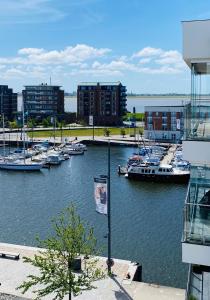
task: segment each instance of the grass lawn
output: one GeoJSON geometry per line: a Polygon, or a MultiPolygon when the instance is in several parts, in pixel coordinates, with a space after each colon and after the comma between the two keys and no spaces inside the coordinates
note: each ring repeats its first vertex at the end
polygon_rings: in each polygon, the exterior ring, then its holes
{"type": "Polygon", "coordinates": [[[129,120],[134,118],[135,116],[136,121],[143,121],[144,119],[145,114],[143,113],[134,113],[136,114],[131,113],[127,113],[124,117],[123,119],[127,121],[129,121],[129,120]]]}
{"type": "MultiPolygon", "coordinates": [[[[72,130],[66,129],[62,130],[62,136],[71,137],[86,136],[92,136],[93,134],[93,130],[89,128],[87,129],[70,129],[72,130]]],[[[34,137],[41,138],[47,138],[54,137],[54,132],[53,130],[39,131],[34,130],[32,133],[32,131],[28,131],[27,133],[30,138],[34,137]]],[[[110,136],[115,135],[121,135],[121,128],[115,128],[109,128],[110,132],[110,136]]],[[[104,128],[98,128],[94,130],[94,135],[97,136],[104,136],[104,128]]],[[[126,135],[135,133],[134,132],[134,128],[125,128],[125,133],[126,135]]],[[[60,138],[61,134],[61,130],[56,130],[55,132],[55,136],[60,138]]],[[[143,128],[139,128],[141,127],[137,128],[136,129],[136,133],[141,132],[143,132],[143,128]]]]}

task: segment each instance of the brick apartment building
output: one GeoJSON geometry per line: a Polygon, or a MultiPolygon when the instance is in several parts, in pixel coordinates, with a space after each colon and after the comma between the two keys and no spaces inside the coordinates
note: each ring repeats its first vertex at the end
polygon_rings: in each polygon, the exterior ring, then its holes
{"type": "Polygon", "coordinates": [[[104,82],[88,83],[84,82],[79,84],[77,90],[77,120],[84,120],[88,124],[89,120],[89,116],[93,116],[94,121],[94,125],[100,125],[105,126],[114,125],[118,125],[122,124],[122,117],[126,112],[126,87],[119,82],[115,82],[111,83],[104,82]]]}
{"type": "Polygon", "coordinates": [[[150,139],[158,141],[172,141],[177,142],[181,141],[183,135],[184,129],[184,106],[145,106],[145,126],[144,135],[145,139],[150,139]]]}
{"type": "Polygon", "coordinates": [[[25,90],[22,91],[23,100],[24,106],[24,110],[27,111],[29,116],[41,119],[45,118],[49,116],[58,116],[64,114],[64,91],[60,89],[60,86],[56,86],[44,84],[39,84],[41,85],[35,85],[25,86],[25,90]]]}
{"type": "Polygon", "coordinates": [[[13,89],[7,87],[9,86],[5,85],[0,85],[0,114],[4,114],[5,120],[7,120],[11,121],[15,119],[17,112],[17,93],[13,93],[13,89]]]}

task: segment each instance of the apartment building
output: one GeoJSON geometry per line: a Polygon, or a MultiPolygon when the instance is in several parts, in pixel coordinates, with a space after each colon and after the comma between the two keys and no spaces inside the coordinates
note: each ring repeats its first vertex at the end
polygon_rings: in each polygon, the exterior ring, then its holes
{"type": "Polygon", "coordinates": [[[13,93],[13,89],[7,87],[9,86],[5,85],[0,85],[0,114],[4,114],[5,120],[7,120],[11,121],[15,119],[17,111],[17,93],[13,93]]]}
{"type": "Polygon", "coordinates": [[[184,159],[188,160],[191,164],[191,175],[184,206],[184,222],[182,245],[182,261],[189,264],[189,271],[186,292],[186,299],[190,299],[205,300],[210,299],[210,95],[210,45],[209,41],[210,33],[210,20],[196,21],[183,22],[183,58],[191,71],[191,102],[185,107],[185,121],[183,145],[183,153],[184,159]]]}
{"type": "Polygon", "coordinates": [[[182,138],[183,134],[184,124],[184,106],[145,106],[145,121],[144,138],[153,140],[158,141],[176,142],[180,142],[182,138]]]}
{"type": "Polygon", "coordinates": [[[39,85],[35,85],[25,86],[25,89],[22,91],[24,107],[24,110],[28,112],[28,115],[37,118],[41,119],[46,117],[49,116],[58,116],[63,114],[64,112],[64,91],[60,89],[62,88],[60,86],[56,86],[44,84],[43,83],[39,85]]]}
{"type": "Polygon", "coordinates": [[[115,125],[120,125],[122,122],[122,117],[126,112],[126,87],[119,82],[95,82],[91,83],[83,82],[78,85],[77,92],[77,116],[78,120],[84,120],[88,125],[89,121],[89,117],[93,116],[94,125],[100,125],[104,126],[115,125]]]}

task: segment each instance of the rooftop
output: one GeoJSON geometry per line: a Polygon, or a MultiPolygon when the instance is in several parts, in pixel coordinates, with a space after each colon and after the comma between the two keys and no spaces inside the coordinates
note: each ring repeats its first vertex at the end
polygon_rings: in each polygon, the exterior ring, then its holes
{"type": "Polygon", "coordinates": [[[80,86],[98,86],[96,85],[104,86],[108,85],[117,86],[121,84],[121,82],[119,81],[117,82],[82,82],[77,85],[80,86]]]}

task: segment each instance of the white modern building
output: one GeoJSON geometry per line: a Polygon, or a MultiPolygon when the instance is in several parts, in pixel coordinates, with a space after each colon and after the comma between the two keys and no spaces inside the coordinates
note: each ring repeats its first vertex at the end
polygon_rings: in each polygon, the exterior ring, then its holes
{"type": "Polygon", "coordinates": [[[176,142],[180,142],[183,136],[184,128],[184,106],[145,106],[144,110],[145,112],[145,119],[144,138],[157,141],[176,142]]]}
{"type": "Polygon", "coordinates": [[[186,296],[186,299],[210,300],[210,20],[204,20],[202,21],[195,21],[183,22],[183,58],[191,70],[191,102],[185,107],[185,123],[183,145],[183,158],[191,162],[191,175],[184,207],[184,226],[182,244],[182,261],[189,264],[189,272],[186,296]]]}

